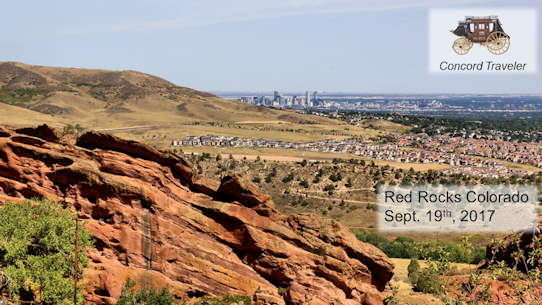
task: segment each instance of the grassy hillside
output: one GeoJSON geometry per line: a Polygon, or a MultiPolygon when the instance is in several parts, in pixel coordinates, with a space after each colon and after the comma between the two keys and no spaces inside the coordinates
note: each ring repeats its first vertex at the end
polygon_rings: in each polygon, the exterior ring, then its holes
{"type": "Polygon", "coordinates": [[[55,127],[61,127],[64,125],[53,117],[49,115],[44,114],[27,109],[11,105],[0,103],[0,124],[15,125],[30,125],[43,124],[43,123],[51,125],[55,127]]]}
{"type": "Polygon", "coordinates": [[[295,123],[312,121],[321,124],[339,124],[338,121],[320,117],[298,114],[293,111],[283,111],[221,99],[211,94],[179,86],[158,77],[135,71],[110,71],[106,70],[65,68],[34,66],[13,62],[0,63],[0,103],[18,107],[29,111],[12,111],[10,117],[0,117],[0,124],[10,124],[25,125],[28,118],[36,118],[35,122],[48,122],[54,125],[79,124],[88,129],[120,128],[130,126],[153,125],[179,125],[197,121],[202,122],[230,123],[247,121],[288,122],[295,123]]]}

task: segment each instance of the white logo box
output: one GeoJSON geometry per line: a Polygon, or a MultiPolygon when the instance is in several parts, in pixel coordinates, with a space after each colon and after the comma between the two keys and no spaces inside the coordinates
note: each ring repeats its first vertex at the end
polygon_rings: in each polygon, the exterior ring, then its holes
{"type": "Polygon", "coordinates": [[[537,72],[537,10],[529,8],[522,9],[512,8],[475,8],[473,9],[430,9],[428,18],[429,60],[428,68],[430,73],[448,74],[457,73],[482,74],[528,74],[537,72]],[[494,16],[497,15],[504,31],[510,38],[510,45],[507,52],[501,55],[495,55],[490,52],[487,47],[474,43],[471,49],[464,55],[457,54],[452,47],[454,41],[460,37],[453,34],[450,30],[456,30],[459,21],[464,21],[466,16],[494,16]]]}

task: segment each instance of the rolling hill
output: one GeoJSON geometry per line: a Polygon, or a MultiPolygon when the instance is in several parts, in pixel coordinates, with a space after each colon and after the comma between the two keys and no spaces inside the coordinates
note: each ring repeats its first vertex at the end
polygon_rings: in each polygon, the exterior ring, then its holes
{"type": "Polygon", "coordinates": [[[198,121],[205,122],[230,123],[244,121],[287,122],[294,123],[313,121],[323,124],[340,124],[335,120],[298,114],[293,111],[271,109],[223,99],[211,94],[179,86],[161,78],[136,71],[117,71],[36,66],[13,62],[0,62],[0,124],[21,125],[44,123],[59,127],[69,124],[79,124],[89,129],[119,128],[128,126],[181,124],[198,121]]]}

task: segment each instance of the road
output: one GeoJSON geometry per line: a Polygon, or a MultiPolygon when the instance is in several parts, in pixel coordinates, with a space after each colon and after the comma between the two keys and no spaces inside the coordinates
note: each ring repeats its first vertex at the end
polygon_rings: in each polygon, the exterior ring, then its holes
{"type": "Polygon", "coordinates": [[[164,125],[156,125],[154,126],[135,126],[131,127],[119,128],[108,129],[94,130],[97,132],[108,133],[122,131],[133,130],[142,129],[146,129],[155,128],[164,127],[164,125]]]}

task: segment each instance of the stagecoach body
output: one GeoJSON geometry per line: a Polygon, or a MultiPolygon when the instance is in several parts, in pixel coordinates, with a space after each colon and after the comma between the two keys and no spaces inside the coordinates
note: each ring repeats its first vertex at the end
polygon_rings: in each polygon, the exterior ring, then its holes
{"type": "Polygon", "coordinates": [[[464,21],[458,21],[458,27],[450,32],[461,38],[456,39],[452,47],[457,54],[464,55],[472,48],[473,44],[478,44],[481,46],[486,46],[490,52],[496,55],[502,55],[507,51],[510,45],[510,37],[505,33],[497,16],[481,17],[466,16],[464,21]]]}

